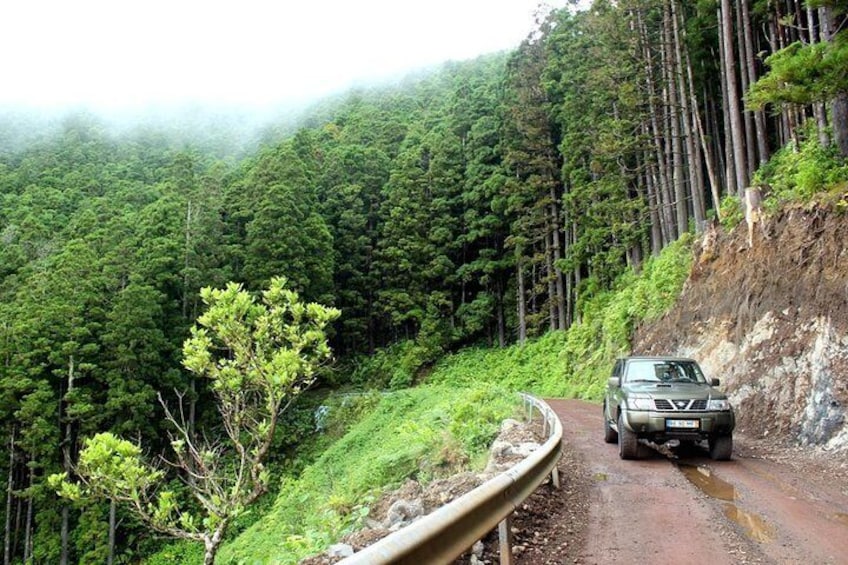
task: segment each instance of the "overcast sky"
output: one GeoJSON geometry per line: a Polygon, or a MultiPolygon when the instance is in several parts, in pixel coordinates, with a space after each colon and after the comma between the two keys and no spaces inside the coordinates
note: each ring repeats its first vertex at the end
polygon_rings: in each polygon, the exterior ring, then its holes
{"type": "MultiPolygon", "coordinates": [[[[484,53],[513,48],[532,30],[538,0],[229,0],[0,0],[0,104],[20,104],[33,107],[81,104],[107,109],[128,108],[149,104],[192,101],[257,106],[316,97],[356,84],[449,60],[465,60],[484,53]]],[[[547,0],[547,5],[562,6],[566,0],[547,0]]]]}

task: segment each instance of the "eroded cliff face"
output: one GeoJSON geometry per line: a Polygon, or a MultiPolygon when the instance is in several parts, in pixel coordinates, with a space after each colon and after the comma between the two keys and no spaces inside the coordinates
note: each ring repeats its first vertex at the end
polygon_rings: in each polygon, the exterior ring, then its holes
{"type": "Polygon", "coordinates": [[[674,354],[698,358],[709,377],[718,377],[736,407],[740,431],[749,435],[776,437],[807,445],[816,445],[831,449],[848,449],[848,252],[848,214],[839,211],[840,206],[789,209],[766,221],[767,240],[758,233],[753,248],[748,249],[744,224],[729,234],[718,232],[713,239],[706,237],[697,253],[692,272],[677,305],[664,317],[639,329],[634,343],[633,354],[674,354]]]}

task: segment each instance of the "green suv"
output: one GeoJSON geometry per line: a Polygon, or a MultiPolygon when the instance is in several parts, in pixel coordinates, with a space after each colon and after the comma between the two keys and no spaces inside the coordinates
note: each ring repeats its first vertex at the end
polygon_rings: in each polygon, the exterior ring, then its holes
{"type": "Polygon", "coordinates": [[[735,416],[726,396],[715,388],[719,383],[718,378],[707,381],[697,363],[691,359],[671,357],[625,357],[617,360],[606,389],[603,408],[604,420],[604,438],[607,443],[618,442],[621,459],[633,459],[645,456],[650,452],[645,440],[658,444],[674,441],[696,443],[706,440],[711,458],[718,460],[730,460],[732,449],[732,434],[735,424],[735,416]]]}

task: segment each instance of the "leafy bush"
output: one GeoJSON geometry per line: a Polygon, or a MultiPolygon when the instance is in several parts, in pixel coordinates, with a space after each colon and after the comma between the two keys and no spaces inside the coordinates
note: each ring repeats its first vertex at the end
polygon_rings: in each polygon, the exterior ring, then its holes
{"type": "Polygon", "coordinates": [[[721,220],[721,224],[725,231],[730,232],[740,223],[744,220],[744,212],[741,201],[737,196],[728,194],[723,197],[720,204],[721,220]]]}
{"type": "Polygon", "coordinates": [[[169,565],[185,563],[202,563],[204,551],[202,545],[185,541],[178,541],[169,544],[164,548],[144,561],[145,565],[169,565]]]}
{"type": "Polygon", "coordinates": [[[416,340],[407,340],[396,343],[367,357],[361,357],[352,362],[351,375],[351,383],[356,387],[398,390],[411,386],[424,368],[437,360],[444,352],[444,343],[442,339],[432,333],[424,333],[424,329],[416,340]]]}
{"type": "Polygon", "coordinates": [[[412,340],[406,340],[377,351],[372,355],[357,358],[350,363],[351,382],[354,386],[380,389],[399,388],[412,382],[415,370],[421,365],[415,362],[416,355],[415,344],[412,340]]]}

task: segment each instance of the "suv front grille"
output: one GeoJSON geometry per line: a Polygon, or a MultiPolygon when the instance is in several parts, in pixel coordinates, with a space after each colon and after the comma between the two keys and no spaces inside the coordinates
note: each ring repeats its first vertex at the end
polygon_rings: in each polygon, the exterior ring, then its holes
{"type": "Polygon", "coordinates": [[[701,411],[706,410],[707,404],[707,399],[681,400],[654,399],[656,411],[701,411]]]}

